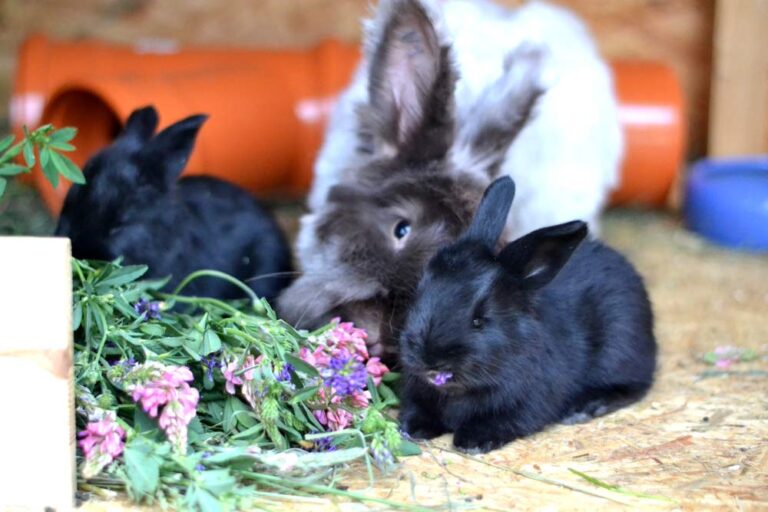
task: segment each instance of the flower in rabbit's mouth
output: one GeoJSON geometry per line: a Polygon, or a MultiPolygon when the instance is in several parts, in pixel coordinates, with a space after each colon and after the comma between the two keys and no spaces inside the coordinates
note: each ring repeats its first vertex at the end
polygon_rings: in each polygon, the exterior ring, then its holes
{"type": "Polygon", "coordinates": [[[452,379],[453,375],[451,372],[436,372],[432,371],[427,374],[428,380],[434,385],[438,387],[444,386],[448,381],[452,379]]]}

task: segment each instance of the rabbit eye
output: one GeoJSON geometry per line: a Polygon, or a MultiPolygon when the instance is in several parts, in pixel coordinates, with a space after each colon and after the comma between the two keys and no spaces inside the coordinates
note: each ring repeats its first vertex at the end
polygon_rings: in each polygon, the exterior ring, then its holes
{"type": "Polygon", "coordinates": [[[400,220],[396,225],[394,229],[394,235],[398,240],[402,239],[408,235],[411,230],[411,226],[409,221],[405,220],[400,220]]]}
{"type": "Polygon", "coordinates": [[[477,329],[481,329],[484,325],[484,319],[479,317],[475,317],[472,322],[473,328],[477,329]]]}

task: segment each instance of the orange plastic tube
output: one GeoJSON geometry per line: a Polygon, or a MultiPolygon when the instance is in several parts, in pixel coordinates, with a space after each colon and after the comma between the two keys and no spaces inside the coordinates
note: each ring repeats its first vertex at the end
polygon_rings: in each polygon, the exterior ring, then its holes
{"type": "MultiPolygon", "coordinates": [[[[73,160],[82,166],[91,154],[113,139],[132,110],[146,104],[156,105],[161,115],[161,126],[197,112],[211,115],[203,129],[185,174],[212,174],[240,185],[259,195],[276,194],[300,195],[306,192],[312,179],[312,165],[322,140],[324,126],[336,95],[347,85],[359,60],[359,47],[330,40],[308,50],[268,50],[118,46],[96,41],[60,42],[34,35],[21,46],[11,107],[11,122],[18,135],[23,124],[32,127],[45,123],[79,128],[73,160]]],[[[661,205],[682,162],[683,138],[682,96],[677,81],[665,66],[645,63],[613,63],[627,137],[623,187],[614,195],[615,203],[636,201],[661,205]],[[642,117],[643,111],[665,114],[642,117]]],[[[56,214],[61,208],[67,185],[54,190],[39,172],[32,177],[47,206],[56,214]]]]}

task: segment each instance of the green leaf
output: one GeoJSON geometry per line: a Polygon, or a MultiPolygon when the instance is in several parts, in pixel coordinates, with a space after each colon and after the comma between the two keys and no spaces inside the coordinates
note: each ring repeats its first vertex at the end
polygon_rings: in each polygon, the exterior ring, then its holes
{"type": "Polygon", "coordinates": [[[303,402],[310,398],[314,397],[317,393],[319,389],[319,386],[309,386],[296,391],[296,392],[291,398],[289,402],[290,403],[294,404],[299,402],[303,402]]]}
{"type": "Polygon", "coordinates": [[[240,423],[243,427],[248,428],[252,427],[256,422],[250,415],[250,411],[244,403],[235,397],[229,397],[226,401],[224,406],[223,421],[223,427],[226,432],[230,432],[234,430],[236,423],[240,423]]]}
{"type": "Polygon", "coordinates": [[[145,265],[134,265],[132,266],[127,266],[115,269],[103,279],[97,283],[99,288],[106,287],[117,287],[134,281],[138,279],[146,273],[149,268],[145,265]]]}
{"type": "Polygon", "coordinates": [[[81,184],[85,184],[85,179],[80,169],[68,158],[55,152],[51,152],[50,155],[51,162],[55,168],[60,174],[74,183],[81,184]]]}
{"type": "Polygon", "coordinates": [[[36,161],[34,150],[34,148],[32,144],[29,140],[25,140],[23,144],[23,153],[24,159],[28,167],[32,167],[35,165],[36,161]]]}
{"type": "Polygon", "coordinates": [[[305,374],[310,377],[320,377],[318,370],[310,364],[295,356],[290,354],[286,354],[285,357],[286,362],[290,363],[296,370],[305,374]]]}
{"type": "Polygon", "coordinates": [[[57,143],[61,142],[63,143],[68,142],[74,138],[77,133],[77,129],[70,127],[67,127],[57,130],[50,135],[50,143],[57,143]]]}
{"type": "Polygon", "coordinates": [[[390,371],[382,376],[382,382],[387,383],[387,384],[395,382],[399,382],[401,375],[400,373],[390,371]]]}
{"type": "Polygon", "coordinates": [[[251,440],[259,436],[263,432],[264,428],[262,424],[258,423],[249,428],[239,433],[232,436],[231,439],[236,440],[251,440]]]}
{"type": "Polygon", "coordinates": [[[10,134],[0,139],[0,153],[4,152],[6,150],[10,147],[14,140],[14,134],[10,134]]]}
{"type": "Polygon", "coordinates": [[[193,495],[196,502],[197,506],[201,512],[220,512],[223,510],[217,498],[212,495],[209,491],[200,488],[196,488],[193,495]]]}
{"type": "Polygon", "coordinates": [[[2,196],[5,190],[7,184],[7,180],[4,178],[0,178],[0,197],[2,196]]]}
{"type": "Polygon", "coordinates": [[[382,398],[383,401],[388,405],[395,405],[399,404],[399,399],[397,396],[389,387],[382,383],[377,389],[378,392],[382,398]]]}
{"type": "Polygon", "coordinates": [[[200,480],[205,489],[217,496],[224,494],[232,490],[237,481],[228,469],[205,470],[201,475],[200,480]]]}
{"type": "MultiPolygon", "coordinates": [[[[59,176],[56,168],[53,163],[52,158],[49,158],[42,166],[43,173],[46,178],[53,186],[55,189],[58,185],[59,181],[59,176]]],[[[55,153],[50,153],[51,156],[55,153]]]]}
{"type": "Polygon", "coordinates": [[[403,439],[400,445],[397,455],[402,456],[411,456],[420,455],[422,452],[419,446],[414,442],[403,439]]]}
{"type": "Polygon", "coordinates": [[[206,330],[203,338],[202,353],[204,356],[221,350],[222,344],[221,339],[215,331],[208,329],[210,330],[206,330]]]}
{"type": "Polygon", "coordinates": [[[157,441],[162,441],[164,438],[156,421],[148,416],[138,404],[134,409],[133,421],[134,425],[133,426],[135,430],[150,439],[157,441]]]}
{"type": "Polygon", "coordinates": [[[81,324],[82,318],[82,302],[77,302],[73,309],[72,324],[72,328],[73,332],[77,330],[81,324]]]}
{"type": "Polygon", "coordinates": [[[156,451],[152,443],[142,437],[136,437],[125,446],[124,457],[127,485],[130,494],[139,501],[155,494],[158,488],[162,459],[156,451]]]}
{"type": "Polygon", "coordinates": [[[51,151],[49,148],[45,147],[45,148],[40,149],[39,154],[40,152],[40,163],[42,167],[44,167],[49,164],[51,151]]]}
{"type": "Polygon", "coordinates": [[[76,148],[72,145],[68,143],[64,142],[51,142],[50,144],[49,142],[49,147],[56,149],[56,150],[70,152],[75,150],[76,148]]]}
{"type": "Polygon", "coordinates": [[[139,328],[142,332],[148,335],[158,337],[163,336],[165,332],[165,329],[163,325],[154,323],[142,323],[139,328]]]}
{"type": "Polygon", "coordinates": [[[0,166],[0,176],[14,176],[22,173],[26,173],[30,172],[28,168],[22,165],[14,164],[4,164],[0,166]]]}
{"type": "Polygon", "coordinates": [[[7,162],[12,160],[18,156],[21,152],[23,143],[17,143],[6,151],[0,158],[0,162],[7,162]]]}

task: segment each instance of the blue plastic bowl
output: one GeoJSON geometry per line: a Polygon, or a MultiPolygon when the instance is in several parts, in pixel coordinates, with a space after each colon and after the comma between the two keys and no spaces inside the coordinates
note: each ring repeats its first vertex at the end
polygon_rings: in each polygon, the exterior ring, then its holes
{"type": "Polygon", "coordinates": [[[739,249],[755,251],[768,251],[768,157],[743,159],[720,159],[702,160],[694,164],[688,174],[684,206],[684,215],[686,226],[693,231],[718,244],[739,249]]]}

